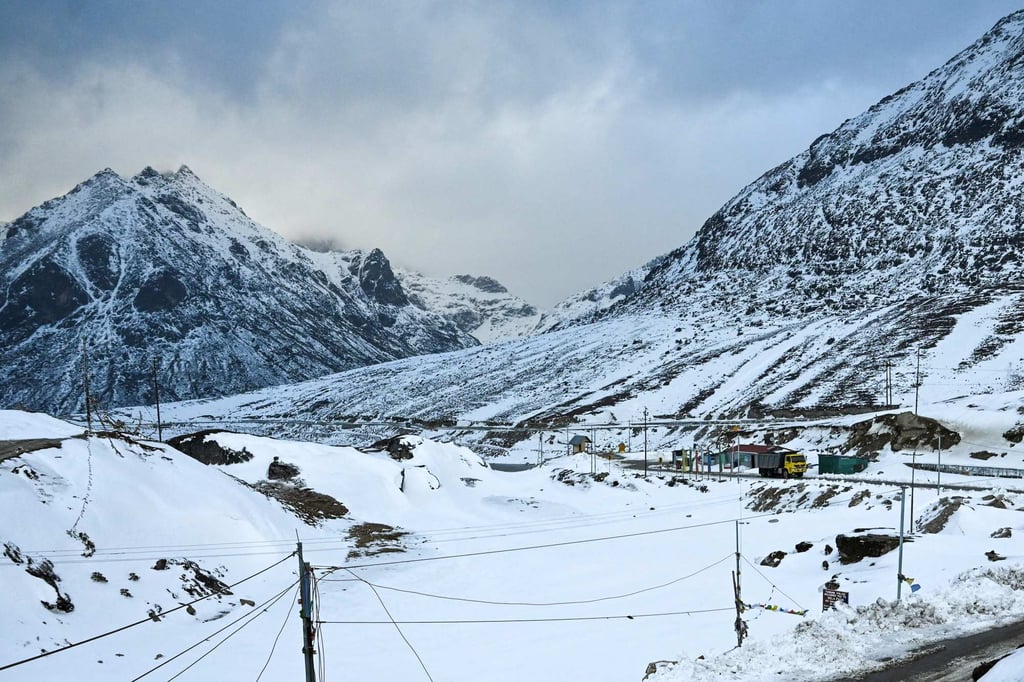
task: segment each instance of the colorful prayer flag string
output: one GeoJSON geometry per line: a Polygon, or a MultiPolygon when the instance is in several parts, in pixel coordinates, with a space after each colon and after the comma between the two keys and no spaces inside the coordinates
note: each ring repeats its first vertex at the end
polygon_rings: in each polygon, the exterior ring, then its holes
{"type": "Polygon", "coordinates": [[[915,582],[914,578],[900,575],[900,579],[905,582],[909,585],[912,593],[917,591],[921,589],[921,586],[915,582]]]}
{"type": "Polygon", "coordinates": [[[804,616],[807,612],[807,610],[800,610],[786,609],[774,604],[753,604],[743,603],[743,607],[750,609],[758,608],[766,610],[795,615],[804,616]]]}

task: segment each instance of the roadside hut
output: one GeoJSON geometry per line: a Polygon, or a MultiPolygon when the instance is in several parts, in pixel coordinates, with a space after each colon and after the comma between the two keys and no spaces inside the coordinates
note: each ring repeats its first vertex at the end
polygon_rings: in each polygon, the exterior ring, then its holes
{"type": "Polygon", "coordinates": [[[571,438],[569,442],[570,452],[572,454],[576,454],[588,452],[591,442],[590,438],[584,435],[576,435],[571,438]]]}

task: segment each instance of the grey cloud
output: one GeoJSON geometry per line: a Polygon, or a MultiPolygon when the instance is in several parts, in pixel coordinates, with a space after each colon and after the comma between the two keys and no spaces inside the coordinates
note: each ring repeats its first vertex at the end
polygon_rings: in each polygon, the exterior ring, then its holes
{"type": "Polygon", "coordinates": [[[329,3],[287,4],[218,3],[207,13],[196,3],[14,3],[0,13],[0,189],[0,219],[9,219],[106,166],[131,175],[147,165],[170,170],[185,162],[210,184],[235,199],[257,220],[291,237],[331,239],[353,248],[381,247],[396,263],[439,276],[464,273],[489,274],[540,306],[611,278],[685,242],[715,209],[759,174],[805,148],[813,139],[949,57],[1009,11],[1003,2],[717,2],[329,3]],[[33,36],[16,37],[11,21],[40,28],[33,36]]]}

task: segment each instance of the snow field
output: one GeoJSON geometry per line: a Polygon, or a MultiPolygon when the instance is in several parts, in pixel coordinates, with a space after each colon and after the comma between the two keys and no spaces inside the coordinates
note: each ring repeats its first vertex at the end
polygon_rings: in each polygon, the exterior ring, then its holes
{"type": "MultiPolygon", "coordinates": [[[[823,679],[857,670],[935,638],[971,631],[1024,616],[1024,606],[1014,574],[1024,560],[1017,538],[1022,493],[1005,491],[1006,509],[986,505],[983,493],[970,494],[939,535],[919,535],[905,546],[904,571],[923,588],[895,606],[897,553],[844,566],[825,547],[856,528],[899,528],[898,486],[840,481],[705,480],[691,485],[653,469],[647,481],[615,462],[603,481],[589,476],[590,456],[559,457],[539,468],[519,473],[494,472],[467,448],[409,437],[413,458],[397,461],[382,453],[226,433],[213,436],[221,445],[254,454],[249,463],[208,467],[165,447],[151,451],[118,439],[64,440],[63,446],[0,462],[0,537],[37,561],[49,557],[76,609],[69,614],[50,613],[39,602],[56,596],[52,588],[6,557],[0,565],[8,589],[0,597],[0,628],[19,635],[0,644],[0,666],[143,619],[158,603],[164,611],[192,599],[183,591],[183,565],[153,571],[157,559],[190,559],[228,584],[284,560],[226,596],[198,602],[195,617],[183,611],[3,672],[0,676],[30,674],[37,680],[133,679],[195,644],[200,645],[143,679],[168,679],[193,664],[179,679],[253,680],[270,659],[262,680],[291,680],[302,673],[298,617],[293,607],[296,531],[317,578],[317,613],[326,678],[435,680],[640,680],[649,661],[679,660],[654,680],[823,679]],[[273,457],[300,467],[301,484],[340,500],[350,515],[311,528],[242,483],[262,480],[273,457]],[[385,523],[410,533],[400,540],[406,551],[350,556],[349,529],[366,522],[385,523]],[[805,617],[753,607],[745,612],[750,638],[736,651],[731,574],[735,567],[738,535],[743,601],[809,611],[805,617]],[[821,614],[821,588],[833,575],[850,595],[850,608],[821,614]],[[89,534],[97,553],[82,558],[83,544],[66,533],[72,527],[89,534]],[[758,513],[750,508],[776,488],[782,489],[775,506],[758,513]],[[213,635],[238,617],[254,617],[252,624],[220,643],[238,625],[213,635]],[[779,549],[787,553],[777,568],[760,565],[762,558],[779,549]],[[1010,526],[1013,538],[992,539],[991,532],[1010,526]],[[993,565],[984,557],[990,549],[1007,558],[993,565]],[[996,580],[984,570],[1011,570],[996,580]],[[813,546],[801,554],[794,546],[804,540],[813,546]]],[[[59,421],[16,413],[0,415],[0,429],[41,437],[62,433],[59,421]]],[[[918,489],[915,516],[926,517],[937,496],[918,489]]],[[[874,468],[899,470],[889,455],[874,468]]]]}

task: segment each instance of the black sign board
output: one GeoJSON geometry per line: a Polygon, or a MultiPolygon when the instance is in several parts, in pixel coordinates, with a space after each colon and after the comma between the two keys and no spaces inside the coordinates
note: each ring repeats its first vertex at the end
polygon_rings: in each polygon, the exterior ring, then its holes
{"type": "Polygon", "coordinates": [[[834,608],[835,603],[840,603],[849,604],[849,592],[832,589],[826,589],[823,590],[823,611],[824,611],[834,608]]]}

